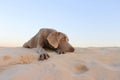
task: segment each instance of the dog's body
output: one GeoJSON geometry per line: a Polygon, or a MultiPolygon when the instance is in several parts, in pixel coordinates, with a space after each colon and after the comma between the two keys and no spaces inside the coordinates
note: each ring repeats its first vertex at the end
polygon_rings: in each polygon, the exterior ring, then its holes
{"type": "Polygon", "coordinates": [[[31,39],[23,45],[23,47],[28,48],[37,48],[37,52],[40,53],[40,60],[43,60],[49,58],[49,56],[44,49],[46,48],[52,50],[56,51],[57,53],[62,54],[66,52],[73,52],[74,50],[74,49],[68,42],[68,37],[64,34],[60,32],[57,32],[57,31],[53,29],[49,29],[43,28],[44,29],[40,29],[40,31],[31,39]]]}

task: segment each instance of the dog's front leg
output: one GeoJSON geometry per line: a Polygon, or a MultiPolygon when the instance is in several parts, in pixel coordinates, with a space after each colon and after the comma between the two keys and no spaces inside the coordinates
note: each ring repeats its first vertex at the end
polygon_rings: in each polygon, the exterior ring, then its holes
{"type": "Polygon", "coordinates": [[[43,44],[44,46],[43,41],[44,41],[42,37],[41,36],[42,33],[39,33],[37,37],[37,53],[41,54],[40,55],[39,60],[44,60],[49,58],[49,56],[45,50],[43,48],[43,44]]]}

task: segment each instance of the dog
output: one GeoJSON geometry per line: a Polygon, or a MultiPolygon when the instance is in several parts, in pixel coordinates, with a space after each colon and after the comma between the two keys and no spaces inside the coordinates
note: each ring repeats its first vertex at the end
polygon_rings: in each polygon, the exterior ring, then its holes
{"type": "Polygon", "coordinates": [[[45,50],[45,49],[49,49],[54,51],[58,53],[59,54],[64,54],[66,52],[74,52],[74,48],[70,45],[68,41],[69,41],[69,40],[66,34],[65,34],[61,32],[59,32],[53,29],[45,28],[43,28],[39,30],[39,32],[28,41],[25,43],[24,43],[23,47],[26,48],[37,48],[37,53],[41,54],[40,55],[39,60],[49,59],[48,58],[50,57],[45,50]]]}

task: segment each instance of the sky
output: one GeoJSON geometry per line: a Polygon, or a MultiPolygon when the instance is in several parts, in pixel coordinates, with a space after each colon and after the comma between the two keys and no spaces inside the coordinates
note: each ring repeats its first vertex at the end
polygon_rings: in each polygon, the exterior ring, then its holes
{"type": "Polygon", "coordinates": [[[16,47],[21,46],[32,37],[42,28],[52,28],[64,33],[68,35],[71,44],[76,47],[120,47],[120,0],[0,0],[0,46],[9,47],[16,47]]]}

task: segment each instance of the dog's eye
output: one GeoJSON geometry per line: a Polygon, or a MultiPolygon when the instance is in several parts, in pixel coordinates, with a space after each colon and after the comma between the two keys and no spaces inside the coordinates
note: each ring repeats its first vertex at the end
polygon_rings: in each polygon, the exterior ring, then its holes
{"type": "Polygon", "coordinates": [[[66,37],[66,41],[69,41],[68,37],[67,39],[66,37]]]}

